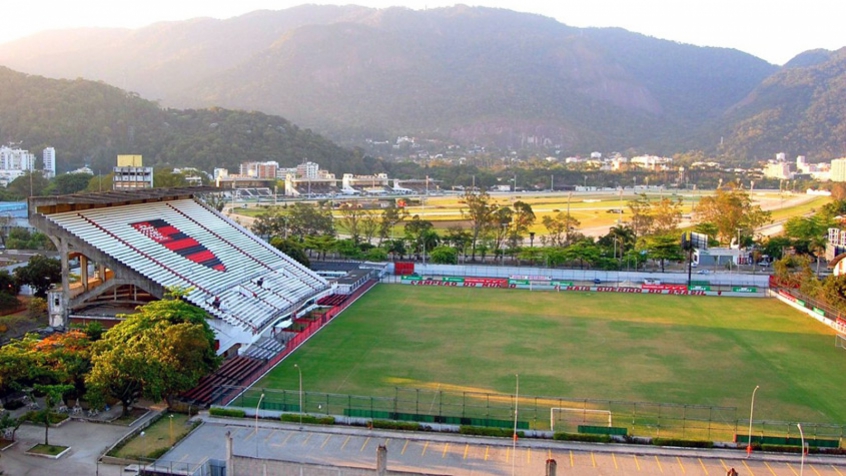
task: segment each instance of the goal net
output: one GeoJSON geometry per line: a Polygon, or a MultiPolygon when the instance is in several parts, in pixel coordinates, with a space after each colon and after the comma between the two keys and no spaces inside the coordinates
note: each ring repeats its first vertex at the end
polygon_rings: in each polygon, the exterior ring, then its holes
{"type": "Polygon", "coordinates": [[[608,410],[560,407],[550,408],[550,427],[551,431],[576,431],[578,425],[601,426],[605,426],[609,427],[613,426],[612,413],[608,410]]]}

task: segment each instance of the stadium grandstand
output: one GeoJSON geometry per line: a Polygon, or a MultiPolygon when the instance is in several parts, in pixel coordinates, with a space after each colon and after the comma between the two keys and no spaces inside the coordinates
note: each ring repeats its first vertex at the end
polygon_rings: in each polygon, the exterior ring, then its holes
{"type": "Polygon", "coordinates": [[[67,327],[68,323],[101,320],[106,327],[116,322],[118,314],[132,313],[137,306],[163,297],[169,287],[187,290],[185,300],[209,312],[211,326],[215,330],[219,354],[232,355],[251,346],[262,349],[278,331],[290,326],[296,316],[310,310],[322,298],[332,294],[334,288],[323,278],[268,244],[237,223],[204,203],[203,196],[221,191],[211,186],[179,189],[159,189],[29,198],[29,222],[54,240],[62,260],[62,288],[49,291],[48,302],[51,325],[67,327]],[[79,281],[71,283],[71,264],[79,260],[79,281]]]}

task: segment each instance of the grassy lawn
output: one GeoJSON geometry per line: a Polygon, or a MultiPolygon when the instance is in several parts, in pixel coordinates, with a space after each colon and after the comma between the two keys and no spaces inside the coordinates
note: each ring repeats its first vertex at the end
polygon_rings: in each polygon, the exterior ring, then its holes
{"type": "Polygon", "coordinates": [[[154,458],[159,456],[181,439],[191,430],[188,421],[188,415],[172,413],[166,415],[144,430],[144,435],[137,435],[119,449],[109,455],[115,457],[131,459],[146,458],[154,458]]]}
{"type": "MultiPolygon", "coordinates": [[[[393,397],[400,388],[450,392],[486,392],[508,396],[515,392],[515,374],[519,374],[521,395],[735,407],[735,414],[725,416],[725,421],[747,418],[752,390],[758,384],[754,419],[846,424],[846,408],[840,400],[846,389],[843,367],[846,353],[834,347],[832,331],[773,299],[539,292],[520,290],[426,287],[381,284],[375,288],[252,388],[298,390],[297,364],[301,367],[305,392],[393,397]]],[[[305,410],[319,411],[311,401],[305,410]]]]}
{"type": "Polygon", "coordinates": [[[38,444],[26,451],[30,453],[40,454],[52,456],[57,456],[68,448],[67,446],[51,445],[38,444]]]}
{"type": "MultiPolygon", "coordinates": [[[[514,194],[510,195],[492,195],[492,202],[501,206],[510,205],[515,201],[524,201],[532,206],[537,219],[531,230],[541,236],[548,232],[542,224],[543,217],[565,211],[569,208],[571,215],[580,221],[580,229],[609,226],[614,225],[619,219],[626,223],[631,218],[627,203],[635,197],[631,190],[627,190],[621,195],[615,191],[607,191],[591,193],[574,193],[571,197],[566,193],[531,195],[514,194]],[[623,209],[625,214],[608,213],[612,209],[623,209]]],[[[410,216],[418,215],[423,219],[431,221],[439,229],[445,229],[450,226],[467,226],[461,215],[462,206],[459,196],[427,196],[425,206],[417,205],[405,207],[410,216]]],[[[798,196],[781,195],[777,192],[752,192],[751,197],[757,203],[772,210],[772,219],[777,221],[788,217],[806,215],[831,200],[827,197],[816,197],[803,203],[795,204],[790,203],[798,196]]],[[[659,193],[650,190],[647,197],[654,202],[664,197],[682,201],[682,213],[686,216],[692,215],[694,205],[698,203],[701,197],[711,195],[714,191],[694,191],[684,190],[659,193]]],[[[239,208],[233,211],[240,215],[255,217],[265,209],[252,204],[249,209],[239,208]]],[[[395,228],[395,235],[400,236],[403,232],[403,225],[395,228]]],[[[347,233],[337,221],[336,226],[340,233],[347,233]]],[[[334,214],[336,219],[341,216],[337,210],[334,214]]]]}

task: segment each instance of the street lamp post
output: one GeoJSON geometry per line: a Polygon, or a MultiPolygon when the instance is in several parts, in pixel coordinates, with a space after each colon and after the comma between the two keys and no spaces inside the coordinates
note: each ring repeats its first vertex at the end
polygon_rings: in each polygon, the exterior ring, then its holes
{"type": "Polygon", "coordinates": [[[173,423],[173,419],[174,415],[170,413],[169,418],[170,440],[170,445],[174,445],[173,423]]]}
{"type": "Polygon", "coordinates": [[[519,374],[516,374],[515,404],[514,407],[514,424],[513,437],[512,460],[512,476],[514,475],[515,471],[516,450],[517,434],[518,416],[519,394],[519,374]]]}
{"type": "Polygon", "coordinates": [[[301,369],[298,364],[294,364],[294,367],[297,368],[299,376],[299,399],[300,421],[300,425],[302,425],[303,413],[303,392],[302,373],[301,369]]]}
{"type": "Polygon", "coordinates": [[[760,386],[756,386],[752,394],[750,411],[749,428],[747,450],[747,459],[751,455],[752,451],[751,439],[752,437],[752,423],[754,408],[755,395],[760,386]]]}
{"type": "Polygon", "coordinates": [[[800,434],[802,448],[801,449],[800,472],[800,476],[803,476],[804,465],[805,453],[805,443],[803,431],[800,423],[796,423],[799,430],[800,434]]]}
{"type": "Polygon", "coordinates": [[[259,399],[256,407],[255,422],[255,427],[256,449],[256,456],[258,459],[258,435],[257,437],[258,429],[259,409],[263,399],[264,399],[265,395],[266,394],[262,393],[259,399]]]}

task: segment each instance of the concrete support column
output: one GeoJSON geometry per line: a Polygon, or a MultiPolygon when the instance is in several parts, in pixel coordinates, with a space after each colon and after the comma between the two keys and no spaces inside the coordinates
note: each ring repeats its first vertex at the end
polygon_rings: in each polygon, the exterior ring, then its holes
{"type": "Polygon", "coordinates": [[[89,291],[89,286],[88,279],[89,281],[88,270],[88,259],[85,255],[80,255],[80,276],[84,291],[85,292],[89,291]]]}
{"type": "Polygon", "coordinates": [[[546,459],[545,472],[545,476],[555,476],[556,474],[557,468],[557,464],[556,460],[552,459],[548,459],[547,461],[546,459]]]}
{"type": "Polygon", "coordinates": [[[378,476],[385,476],[387,473],[387,448],[383,445],[379,445],[377,449],[377,453],[376,470],[378,476]]]}
{"type": "Polygon", "coordinates": [[[70,297],[69,264],[69,245],[66,238],[61,238],[59,249],[62,274],[62,305],[63,309],[62,316],[62,325],[66,330],[69,326],[70,297]]]}
{"type": "Polygon", "coordinates": [[[233,453],[233,442],[231,432],[227,431],[225,435],[225,444],[226,466],[226,476],[235,476],[234,468],[233,453]]]}

